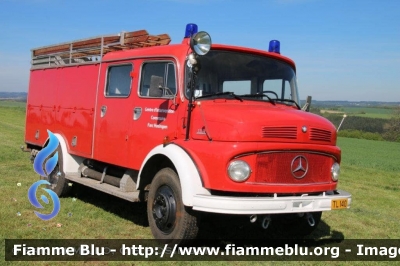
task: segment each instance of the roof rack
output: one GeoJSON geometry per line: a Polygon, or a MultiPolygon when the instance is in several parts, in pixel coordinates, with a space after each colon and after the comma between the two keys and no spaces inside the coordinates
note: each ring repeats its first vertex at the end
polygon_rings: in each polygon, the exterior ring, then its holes
{"type": "Polygon", "coordinates": [[[124,32],[114,35],[107,35],[80,40],[32,49],[32,58],[31,62],[32,68],[46,67],[67,65],[89,63],[100,61],[105,54],[112,51],[124,50],[163,45],[168,45],[171,40],[168,34],[154,35],[149,35],[146,30],[138,30],[140,31],[124,32]]]}

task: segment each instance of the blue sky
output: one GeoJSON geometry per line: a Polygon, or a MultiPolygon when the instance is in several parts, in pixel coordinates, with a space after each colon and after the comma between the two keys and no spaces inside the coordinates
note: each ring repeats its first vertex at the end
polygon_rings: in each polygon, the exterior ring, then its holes
{"type": "Polygon", "coordinates": [[[213,43],[219,43],[243,46],[267,50],[269,41],[274,38],[281,41],[281,54],[290,57],[296,62],[299,88],[301,99],[305,99],[307,95],[312,95],[314,100],[385,101],[400,101],[400,1],[394,0],[268,0],[264,1],[254,0],[241,1],[225,0],[149,0],[143,1],[93,0],[0,0],[0,91],[27,91],[29,79],[30,59],[30,50],[37,47],[106,34],[145,29],[152,34],[169,33],[173,43],[181,43],[186,23],[197,23],[200,30],[207,31],[211,36],[213,43]]]}

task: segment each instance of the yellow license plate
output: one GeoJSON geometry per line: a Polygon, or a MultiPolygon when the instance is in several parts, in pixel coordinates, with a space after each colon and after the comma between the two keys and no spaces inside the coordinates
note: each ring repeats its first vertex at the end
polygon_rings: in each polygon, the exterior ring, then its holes
{"type": "Polygon", "coordinates": [[[334,209],[342,209],[347,208],[348,204],[348,199],[336,199],[331,201],[331,207],[332,211],[334,209]]]}

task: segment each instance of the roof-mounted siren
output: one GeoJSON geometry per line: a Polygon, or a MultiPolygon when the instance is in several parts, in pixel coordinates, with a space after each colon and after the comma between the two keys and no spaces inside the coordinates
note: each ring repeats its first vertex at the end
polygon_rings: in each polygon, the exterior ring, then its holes
{"type": "Polygon", "coordinates": [[[198,26],[196,24],[190,23],[186,25],[185,36],[184,38],[189,38],[196,34],[198,31],[198,26]]]}
{"type": "Polygon", "coordinates": [[[271,40],[269,44],[269,50],[267,51],[280,54],[280,42],[277,40],[271,40]]]}

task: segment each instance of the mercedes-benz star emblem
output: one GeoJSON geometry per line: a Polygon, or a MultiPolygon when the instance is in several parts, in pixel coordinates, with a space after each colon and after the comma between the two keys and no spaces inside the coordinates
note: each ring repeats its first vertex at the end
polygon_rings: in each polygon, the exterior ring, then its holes
{"type": "Polygon", "coordinates": [[[307,159],[303,156],[302,155],[298,155],[292,160],[291,165],[291,172],[294,177],[298,179],[300,179],[304,177],[307,174],[308,170],[308,163],[307,159]]]}

